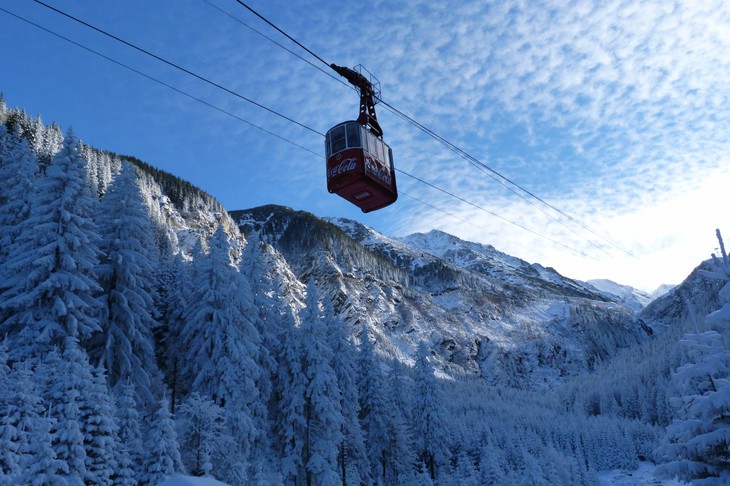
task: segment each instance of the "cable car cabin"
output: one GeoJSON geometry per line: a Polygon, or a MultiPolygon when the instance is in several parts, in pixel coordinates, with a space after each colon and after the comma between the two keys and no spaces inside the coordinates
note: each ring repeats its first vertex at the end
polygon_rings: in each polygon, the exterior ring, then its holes
{"type": "Polygon", "coordinates": [[[365,213],[390,205],[398,198],[391,148],[357,121],[349,121],[337,125],[328,131],[325,138],[325,147],[327,163],[327,188],[330,193],[335,193],[357,206],[365,213]]]}

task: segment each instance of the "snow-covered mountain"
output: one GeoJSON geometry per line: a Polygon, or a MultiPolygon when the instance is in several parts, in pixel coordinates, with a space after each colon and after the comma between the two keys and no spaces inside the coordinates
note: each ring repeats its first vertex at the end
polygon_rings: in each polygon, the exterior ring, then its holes
{"type": "MultiPolygon", "coordinates": [[[[718,230],[724,263],[706,261],[681,284],[640,310],[646,297],[610,282],[578,283],[553,270],[438,231],[392,239],[352,220],[323,218],[275,205],[227,213],[215,199],[186,182],[136,160],[81,145],[70,131],[64,138],[54,126],[47,129],[18,110],[4,110],[0,97],[0,323],[0,452],[0,483],[24,484],[32,482],[90,484],[158,484],[176,474],[205,475],[234,484],[434,484],[606,484],[650,475],[653,466],[639,461],[661,462],[659,474],[694,479],[683,472],[682,440],[695,433],[696,411],[723,413],[719,393],[726,393],[730,265],[718,230]],[[684,401],[703,403],[678,412],[674,404],[684,401]]],[[[699,459],[722,475],[726,457],[707,452],[699,459]]],[[[702,429],[722,426],[722,421],[702,416],[702,429]]],[[[709,452],[725,446],[702,439],[709,452]]]]}
{"type": "Polygon", "coordinates": [[[343,219],[323,219],[307,213],[275,205],[230,213],[245,233],[255,232],[278,251],[301,283],[314,277],[323,291],[333,297],[336,309],[353,327],[353,334],[359,334],[358,326],[367,325],[369,333],[377,337],[380,351],[386,356],[409,362],[420,341],[425,341],[438,358],[446,375],[465,374],[483,376],[488,382],[531,387],[549,386],[562,377],[573,375],[592,368],[594,363],[611,355],[619,348],[642,342],[647,336],[630,307],[588,285],[562,276],[553,269],[531,264],[497,251],[491,246],[467,242],[438,231],[395,239],[387,237],[355,221],[343,219]]]}
{"type": "Polygon", "coordinates": [[[591,279],[586,282],[591,286],[601,292],[617,298],[623,304],[637,312],[644,308],[654,299],[651,295],[627,285],[623,285],[607,279],[591,279]]]}
{"type": "Polygon", "coordinates": [[[674,284],[662,284],[649,294],[652,301],[666,294],[677,286],[674,284]]]}

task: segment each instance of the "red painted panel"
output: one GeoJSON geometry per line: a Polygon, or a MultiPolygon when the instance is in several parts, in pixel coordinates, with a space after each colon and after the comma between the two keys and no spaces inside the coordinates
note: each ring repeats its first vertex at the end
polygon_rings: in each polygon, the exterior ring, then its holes
{"type": "Polygon", "coordinates": [[[364,212],[376,210],[392,204],[397,198],[394,174],[383,164],[361,149],[354,148],[342,151],[330,157],[327,161],[327,186],[329,191],[337,194],[358,207],[364,212]]]}

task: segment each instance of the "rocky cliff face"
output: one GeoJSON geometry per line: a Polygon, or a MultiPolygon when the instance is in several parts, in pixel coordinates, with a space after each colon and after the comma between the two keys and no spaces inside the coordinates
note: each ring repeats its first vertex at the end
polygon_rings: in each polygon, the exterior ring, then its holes
{"type": "Polygon", "coordinates": [[[336,310],[352,327],[352,334],[358,336],[363,325],[377,340],[380,352],[387,357],[409,362],[419,341],[426,341],[438,358],[444,374],[452,376],[464,374],[481,375],[489,382],[521,387],[547,387],[564,377],[584,371],[622,347],[643,341],[647,335],[631,309],[612,297],[586,284],[563,277],[553,269],[531,264],[502,253],[490,246],[471,243],[438,231],[396,239],[389,238],[355,221],[339,219],[327,220],[279,206],[265,206],[230,214],[244,233],[254,232],[277,250],[293,273],[302,283],[314,277],[323,292],[332,297],[336,310]]]}

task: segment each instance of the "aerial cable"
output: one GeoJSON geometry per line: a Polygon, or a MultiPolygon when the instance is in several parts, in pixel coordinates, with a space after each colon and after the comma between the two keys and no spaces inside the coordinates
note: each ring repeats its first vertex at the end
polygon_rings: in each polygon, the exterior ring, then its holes
{"type": "Polygon", "coordinates": [[[457,220],[459,222],[473,226],[481,231],[484,231],[511,244],[522,248],[526,250],[537,254],[543,257],[548,257],[546,255],[532,247],[527,246],[518,242],[505,237],[498,233],[487,229],[484,225],[480,225],[468,220],[462,218],[457,215],[447,211],[404,191],[399,190],[400,193],[418,202],[457,220]]]}
{"type": "Polygon", "coordinates": [[[324,136],[324,134],[293,119],[261,104],[232,90],[225,87],[207,78],[140,47],[92,25],[74,16],[60,10],[39,0],[32,0],[35,2],[68,18],[98,32],[140,52],[198,79],[260,108],[319,135],[324,136]]]}
{"type": "MultiPolygon", "coordinates": [[[[589,232],[632,257],[637,258],[632,252],[610,239],[600,234],[581,221],[546,201],[532,192],[523,187],[447,140],[380,98],[379,101],[392,112],[406,121],[412,124],[472,164],[486,171],[490,177],[504,185],[503,181],[519,189],[542,204],[558,213],[589,232]]],[[[235,0],[241,5],[321,62],[334,70],[334,65],[328,62],[298,41],[241,0],[235,0]]],[[[531,204],[567,228],[560,220],[532,203],[531,204]]],[[[530,202],[524,195],[514,191],[510,186],[504,186],[520,197],[530,202]]],[[[584,237],[592,245],[604,251],[601,247],[584,237]]],[[[574,234],[579,235],[571,229],[574,234]]]]}
{"type": "Polygon", "coordinates": [[[394,107],[385,101],[381,99],[381,104],[394,114],[422,131],[443,145],[458,156],[463,158],[472,165],[484,173],[493,180],[538,210],[545,214],[572,233],[585,240],[594,247],[609,255],[611,254],[598,244],[582,235],[559,219],[545,209],[534,202],[524,194],[517,191],[514,187],[518,188],[546,206],[567,217],[586,229],[595,235],[628,253],[628,250],[624,250],[615,243],[600,235],[579,221],[543,200],[539,197],[515,183],[454,144],[439,135],[427,127],[394,107]]]}
{"type": "Polygon", "coordinates": [[[495,217],[518,227],[533,234],[578,254],[582,256],[597,261],[601,261],[596,258],[589,255],[579,250],[575,249],[541,233],[531,229],[515,221],[500,215],[483,207],[465,199],[453,193],[439,187],[404,171],[399,169],[395,169],[399,172],[428,186],[463,202],[487,213],[495,217]]]}
{"type": "MultiPolygon", "coordinates": [[[[162,81],[81,44],[5,9],[0,6],[0,10],[14,17],[68,42],[146,78],[229,116],[304,150],[322,159],[322,155],[250,122],[240,117],[179,89],[162,81]]],[[[519,223],[509,219],[452,193],[435,185],[399,169],[395,169],[400,173],[476,208],[547,240],[590,259],[597,260],[593,257],[538,232],[530,229],[519,223]]],[[[325,136],[314,129],[294,120],[289,120],[294,123],[318,134],[325,136]]],[[[450,216],[450,214],[429,204],[432,207],[450,216]]],[[[81,22],[97,31],[92,25],[81,22]]],[[[45,5],[38,0],[33,1],[45,5]]],[[[126,44],[125,40],[117,39],[126,44]]],[[[405,194],[414,199],[419,199],[405,194]]],[[[266,111],[272,111],[265,107],[266,111]]]]}
{"type": "Polygon", "coordinates": [[[269,36],[263,33],[222,8],[216,5],[209,0],[204,0],[202,1],[251,31],[264,38],[278,47],[286,51],[290,54],[298,58],[309,65],[342,84],[351,88],[356,89],[344,81],[342,81],[340,77],[332,75],[329,71],[322,68],[313,62],[278,42],[269,36]]]}
{"type": "Polygon", "coordinates": [[[329,67],[331,64],[327,62],[315,53],[306,47],[294,38],[281,29],[249,6],[244,2],[240,0],[236,0],[239,4],[248,10],[276,30],[300,47],[321,62],[329,67]]]}
{"type": "Polygon", "coordinates": [[[102,53],[75,41],[58,33],[44,27],[28,19],[0,7],[0,10],[39,29],[44,31],[104,59],[139,75],[149,80],[161,85],[217,111],[231,117],[265,133],[281,140],[318,157],[323,158],[322,155],[276,133],[262,127],[224,109],[210,103],[198,97],[173,86],[161,80],[136,69],[126,64],[116,60],[102,53]]]}

